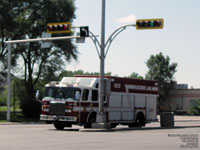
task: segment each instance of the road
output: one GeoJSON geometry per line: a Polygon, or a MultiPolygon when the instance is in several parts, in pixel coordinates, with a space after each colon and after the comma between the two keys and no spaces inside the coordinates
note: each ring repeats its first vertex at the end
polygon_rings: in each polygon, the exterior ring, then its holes
{"type": "Polygon", "coordinates": [[[183,149],[192,145],[189,144],[196,144],[196,148],[191,149],[200,149],[200,120],[194,120],[179,121],[175,122],[175,128],[160,128],[159,122],[147,124],[145,128],[138,129],[136,128],[130,129],[126,126],[119,126],[115,129],[109,131],[107,130],[92,129],[88,130],[78,126],[74,126],[71,128],[67,128],[63,131],[59,131],[54,129],[53,125],[49,124],[0,124],[0,150],[92,150],[96,149],[103,150],[134,150],[132,149],[138,150],[142,149],[143,150],[162,150],[183,149]]]}

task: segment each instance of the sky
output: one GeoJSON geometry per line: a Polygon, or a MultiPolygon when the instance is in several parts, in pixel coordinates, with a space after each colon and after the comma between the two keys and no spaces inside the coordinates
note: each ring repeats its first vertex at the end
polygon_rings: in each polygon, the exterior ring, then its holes
{"type": "MultiPolygon", "coordinates": [[[[125,76],[129,76],[133,71],[144,77],[148,70],[146,63],[150,56],[162,52],[164,56],[170,56],[170,63],[176,63],[178,64],[174,79],[181,84],[188,84],[190,88],[200,88],[200,18],[200,0],[106,0],[105,40],[107,40],[114,31],[121,26],[135,23],[136,19],[164,18],[164,28],[155,30],[138,30],[134,27],[129,27],[118,35],[116,39],[112,42],[105,60],[105,72],[112,72],[112,75],[125,76]]],[[[102,0],[75,0],[76,10],[76,18],[71,25],[76,26],[89,26],[89,30],[98,36],[98,40],[100,41],[101,31],[101,8],[102,0]]],[[[80,69],[89,72],[99,72],[100,68],[100,61],[94,44],[90,38],[86,38],[85,43],[76,44],[79,55],[78,60],[67,64],[66,69],[74,71],[80,69]]]]}

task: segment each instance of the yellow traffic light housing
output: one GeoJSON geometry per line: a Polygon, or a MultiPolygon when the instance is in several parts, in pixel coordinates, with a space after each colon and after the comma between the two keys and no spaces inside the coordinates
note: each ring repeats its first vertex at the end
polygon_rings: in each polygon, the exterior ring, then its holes
{"type": "Polygon", "coordinates": [[[159,19],[140,19],[136,20],[136,29],[140,30],[145,29],[163,29],[164,25],[164,20],[161,18],[157,18],[159,19]]]}
{"type": "Polygon", "coordinates": [[[50,33],[67,33],[71,31],[71,23],[69,22],[62,22],[60,23],[48,23],[47,26],[47,32],[50,33]]]}

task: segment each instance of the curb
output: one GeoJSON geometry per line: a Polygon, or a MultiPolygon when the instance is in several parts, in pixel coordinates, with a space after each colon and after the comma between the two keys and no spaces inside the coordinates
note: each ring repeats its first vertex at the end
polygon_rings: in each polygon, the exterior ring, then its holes
{"type": "Polygon", "coordinates": [[[0,122],[0,125],[22,125],[33,124],[37,125],[42,124],[47,124],[43,122],[0,122]]]}

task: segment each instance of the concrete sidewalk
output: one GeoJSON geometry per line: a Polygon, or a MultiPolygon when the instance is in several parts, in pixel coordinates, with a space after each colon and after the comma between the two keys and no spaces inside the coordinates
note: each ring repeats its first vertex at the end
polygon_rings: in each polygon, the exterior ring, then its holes
{"type": "MultiPolygon", "coordinates": [[[[186,116],[178,115],[174,115],[174,119],[175,123],[177,121],[200,121],[200,116],[186,116]]],[[[157,116],[158,120],[159,122],[160,120],[160,115],[157,116]]]]}
{"type": "Polygon", "coordinates": [[[0,122],[0,125],[16,125],[29,124],[45,124],[45,122],[0,122]]]}

